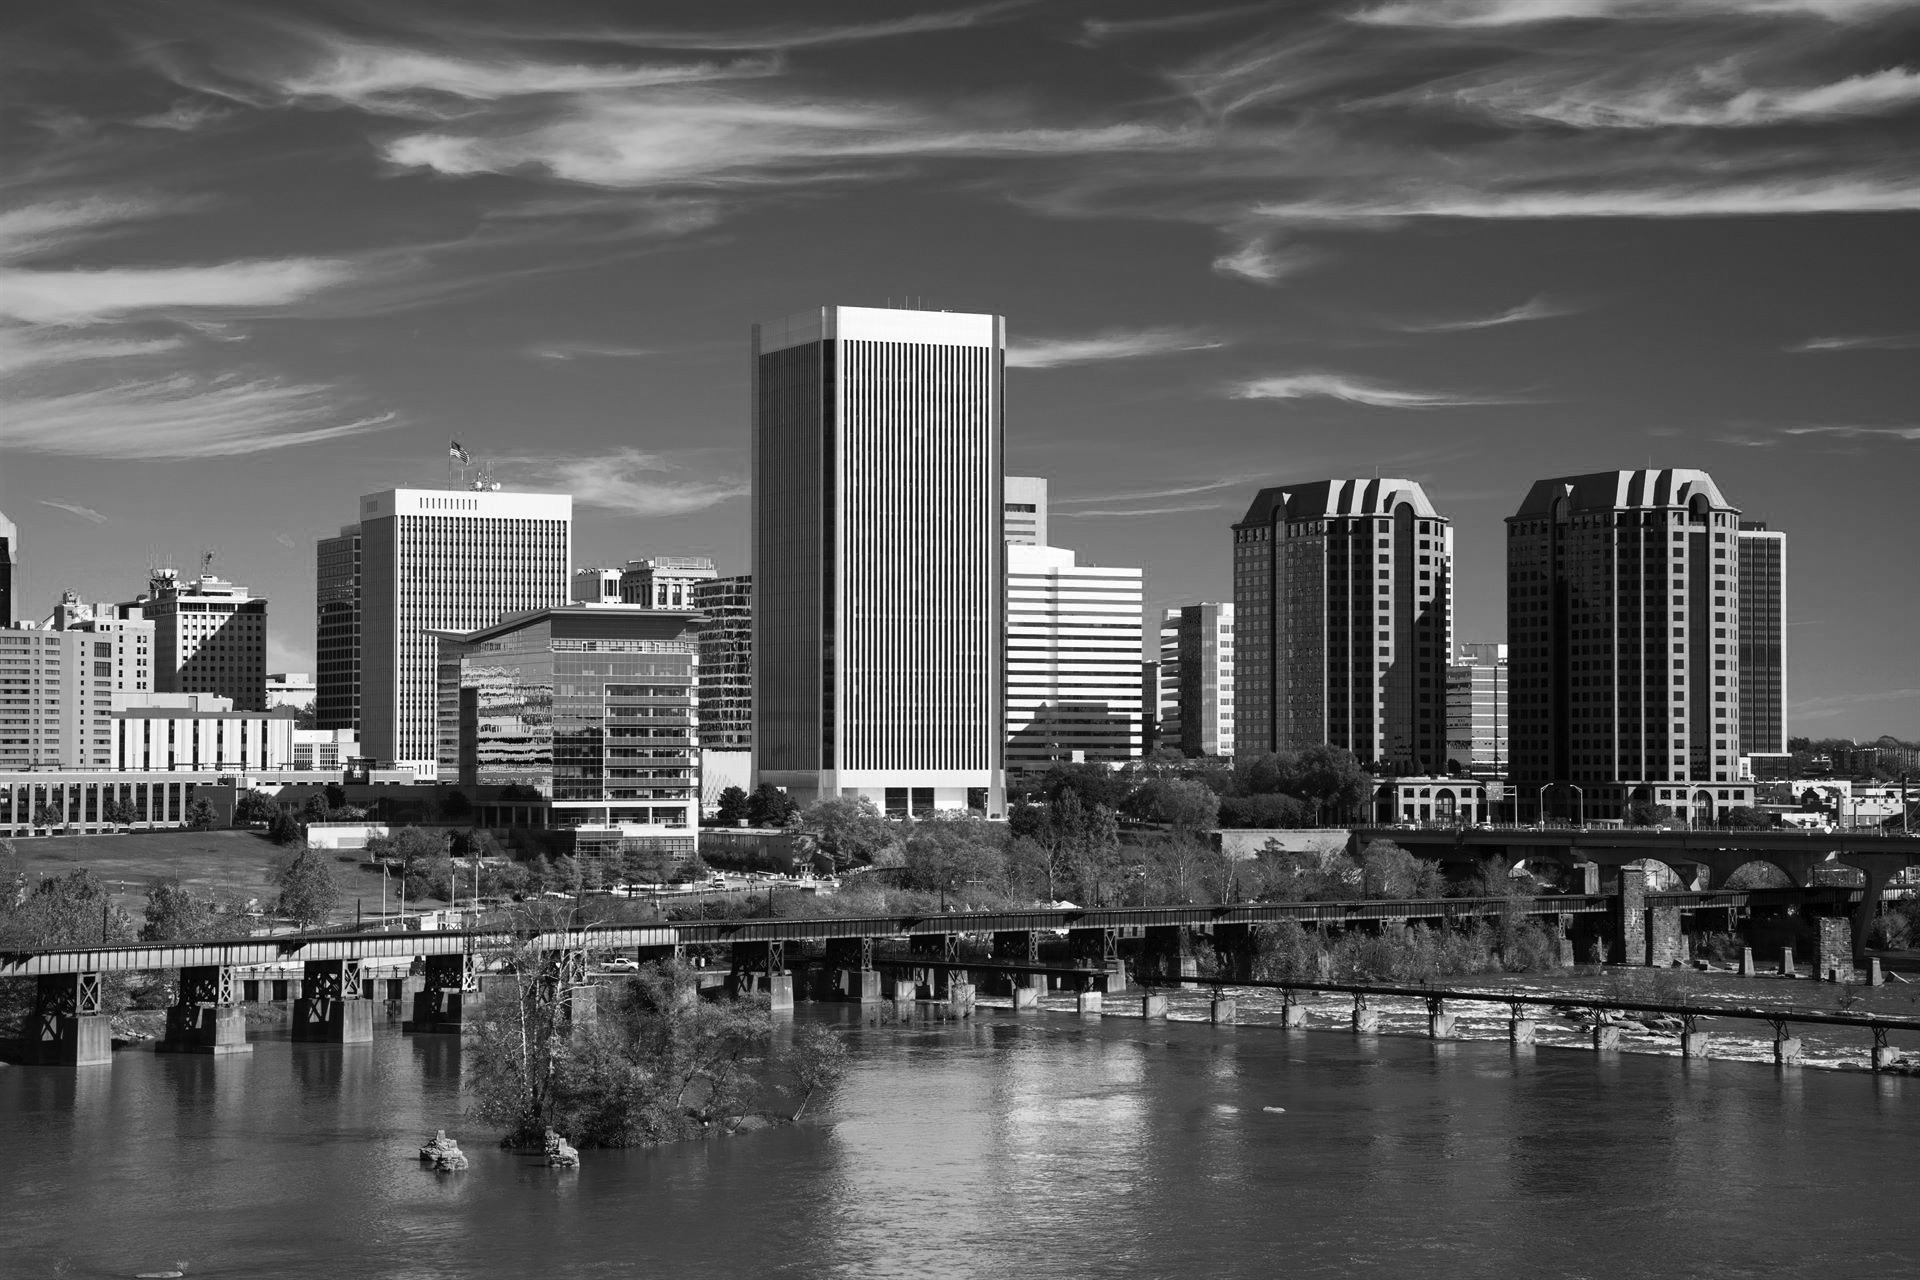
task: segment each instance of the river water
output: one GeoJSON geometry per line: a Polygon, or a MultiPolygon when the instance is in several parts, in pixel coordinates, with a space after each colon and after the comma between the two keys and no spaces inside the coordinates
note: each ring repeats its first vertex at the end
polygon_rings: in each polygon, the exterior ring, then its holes
{"type": "Polygon", "coordinates": [[[960,1277],[1073,1276],[1602,1277],[1913,1276],[1920,1273],[1920,1222],[1911,1211],[1920,1129],[1920,1078],[1545,1046],[1520,1051],[1494,1040],[1436,1043],[1417,1036],[1077,1017],[1056,1008],[1037,1015],[985,1008],[970,1022],[865,1027],[844,1007],[803,1008],[798,1017],[841,1021],[854,1049],[850,1074],[812,1123],[722,1140],[627,1152],[588,1151],[576,1172],[496,1149],[462,1110],[457,1042],[381,1029],[371,1046],[299,1046],[258,1027],[253,1054],[219,1061],[123,1050],[106,1069],[0,1068],[0,1276],[129,1276],[186,1262],[189,1277],[960,1277]],[[422,1171],[416,1147],[438,1127],[461,1138],[473,1168],[455,1176],[422,1171]]]}

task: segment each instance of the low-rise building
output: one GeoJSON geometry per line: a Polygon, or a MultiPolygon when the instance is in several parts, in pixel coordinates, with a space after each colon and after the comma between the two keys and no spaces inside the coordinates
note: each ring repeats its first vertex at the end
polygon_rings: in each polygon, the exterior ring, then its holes
{"type": "Polygon", "coordinates": [[[109,769],[125,772],[242,772],[285,769],[292,765],[294,725],[299,713],[290,707],[267,711],[236,709],[230,699],[212,694],[176,693],[114,694],[109,769]]]}
{"type": "Polygon", "coordinates": [[[657,852],[682,855],[695,852],[701,801],[697,736],[697,635],[701,614],[636,606],[579,604],[522,613],[468,633],[438,633],[440,777],[468,786],[514,786],[545,811],[545,825],[575,829],[575,849],[584,852],[657,852]]]}
{"type": "Polygon", "coordinates": [[[318,691],[313,674],[302,672],[284,672],[279,673],[269,673],[266,679],[266,699],[267,709],[287,707],[299,710],[314,708],[318,691]]]}
{"type": "Polygon", "coordinates": [[[106,768],[112,764],[112,717],[114,696],[151,690],[153,632],[151,626],[136,620],[76,616],[67,629],[49,630],[38,626],[0,627],[0,773],[49,769],[106,768]]]}
{"type": "Polygon", "coordinates": [[[304,771],[314,770],[332,772],[344,770],[353,759],[361,754],[357,731],[348,729],[294,729],[292,745],[292,768],[304,771]]]}
{"type": "Polygon", "coordinates": [[[616,600],[658,610],[691,610],[695,608],[695,595],[700,586],[717,578],[717,571],[711,558],[687,556],[656,556],[630,561],[621,574],[616,600]]]}

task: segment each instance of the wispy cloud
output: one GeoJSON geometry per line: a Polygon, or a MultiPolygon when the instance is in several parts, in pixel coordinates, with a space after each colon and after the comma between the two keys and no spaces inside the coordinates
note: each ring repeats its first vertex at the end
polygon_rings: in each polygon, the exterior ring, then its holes
{"type": "Polygon", "coordinates": [[[284,548],[290,550],[296,550],[298,544],[291,536],[283,532],[276,532],[273,536],[273,540],[284,548]]]}
{"type": "Polygon", "coordinates": [[[93,523],[104,524],[109,522],[109,517],[95,509],[81,505],[53,500],[39,500],[39,504],[67,512],[93,523]]]}
{"type": "Polygon", "coordinates": [[[1575,67],[1555,67],[1521,78],[1459,88],[1449,95],[1426,92],[1418,96],[1444,98],[1496,116],[1550,122],[1582,129],[1736,129],[1894,113],[1920,102],[1920,74],[1904,68],[1885,68],[1825,83],[1784,85],[1752,82],[1740,61],[1722,61],[1703,67],[1692,63],[1671,67],[1609,67],[1591,76],[1575,67]]]}
{"type": "Polygon", "coordinates": [[[1224,501],[1152,507],[1134,507],[1076,510],[1058,512],[1060,516],[1068,518],[1089,517],[1120,517],[1151,516],[1222,509],[1231,503],[1224,501]]]}
{"type": "Polygon", "coordinates": [[[1245,489],[1249,483],[1246,476],[1237,476],[1195,483],[1075,497],[1053,498],[1051,504],[1055,509],[1075,505],[1157,500],[1176,497],[1182,497],[1228,489],[1245,489]]]}
{"type": "Polygon", "coordinates": [[[1868,692],[1815,697],[1790,701],[1790,710],[1797,718],[1812,719],[1824,719],[1840,715],[1864,706],[1875,706],[1883,703],[1912,701],[1920,698],[1920,688],[1900,688],[1868,692]]]}
{"type": "Polygon", "coordinates": [[[204,101],[184,100],[175,104],[166,111],[137,117],[129,122],[137,127],[187,133],[228,118],[230,112],[223,108],[204,101]]]}
{"type": "Polygon", "coordinates": [[[1486,316],[1446,321],[1400,323],[1392,326],[1402,331],[1413,333],[1443,333],[1479,330],[1576,314],[1575,308],[1550,303],[1546,299],[1538,297],[1517,306],[1486,316]]]}
{"type": "Polygon", "coordinates": [[[1874,335],[1815,336],[1782,348],[1788,353],[1811,353],[1865,350],[1897,350],[1920,349],[1920,334],[1886,334],[1874,335]]]}
{"type": "Polygon", "coordinates": [[[1821,436],[1838,439],[1885,439],[1905,441],[1920,441],[1920,425],[1877,426],[1863,425],[1813,425],[1783,428],[1781,434],[1792,437],[1821,436]]]}
{"type": "Polygon", "coordinates": [[[1907,7],[1907,0],[1686,0],[1686,4],[1671,0],[1391,0],[1354,11],[1350,19],[1358,23],[1384,26],[1482,28],[1518,27],[1570,21],[1648,21],[1663,22],[1716,17],[1779,18],[1794,17],[1845,23],[1891,14],[1907,7]]]}
{"type": "Polygon", "coordinates": [[[1171,354],[1224,347],[1225,341],[1200,331],[1175,328],[1150,328],[1134,330],[1112,330],[1084,337],[1034,338],[1010,344],[1006,358],[1007,367],[1041,369],[1171,354]]]}
{"type": "Polygon", "coordinates": [[[277,261],[244,261],[197,267],[48,270],[0,269],[0,316],[45,325],[83,324],[167,308],[251,308],[284,306],[346,281],[355,273],[349,263],[317,259],[289,259],[277,261]]]}
{"type": "Polygon", "coordinates": [[[639,516],[667,516],[699,511],[748,494],[746,479],[733,475],[698,471],[685,459],[625,446],[602,455],[563,457],[516,457],[501,459],[501,465],[566,489],[583,505],[639,516]]]}
{"type": "Polygon", "coordinates": [[[1418,409],[1517,403],[1513,399],[1446,392],[1398,388],[1337,373],[1312,372],[1272,376],[1244,381],[1231,387],[1228,394],[1235,399],[1297,399],[1324,398],[1381,408],[1418,409]]]}
{"type": "Polygon", "coordinates": [[[17,377],[29,371],[93,360],[128,361],[178,351],[186,341],[178,336],[90,338],[62,329],[36,330],[23,325],[0,326],[0,376],[17,377]]]}
{"type": "Polygon", "coordinates": [[[1271,6],[1266,3],[1254,3],[1135,19],[1085,19],[1082,24],[1080,43],[1090,46],[1113,39],[1211,27],[1241,17],[1272,14],[1271,6]]]}
{"type": "Polygon", "coordinates": [[[600,40],[644,48],[713,51],[765,50],[776,51],[860,43],[970,28],[981,25],[1029,6],[1031,0],[998,0],[992,3],[859,23],[777,26],[726,31],[715,30],[629,29],[610,27],[569,32],[550,30],[532,33],[548,39],[579,39],[600,40]]]}
{"type": "Polygon", "coordinates": [[[185,373],[74,389],[15,395],[0,420],[0,448],[73,456],[138,459],[191,459],[262,451],[346,438],[396,425],[394,412],[352,419],[340,408],[338,391],[330,387],[235,377],[205,378],[185,373]]]}
{"type": "Polygon", "coordinates": [[[1323,254],[1301,246],[1280,244],[1272,235],[1263,234],[1246,237],[1213,260],[1211,267],[1215,273],[1239,278],[1265,285],[1276,284],[1314,266],[1324,258],[1323,254]]]}
{"type": "Polygon", "coordinates": [[[529,357],[542,360],[561,362],[579,359],[634,359],[660,354],[661,349],[648,347],[631,347],[583,342],[556,341],[536,344],[527,348],[526,353],[529,357]]]}

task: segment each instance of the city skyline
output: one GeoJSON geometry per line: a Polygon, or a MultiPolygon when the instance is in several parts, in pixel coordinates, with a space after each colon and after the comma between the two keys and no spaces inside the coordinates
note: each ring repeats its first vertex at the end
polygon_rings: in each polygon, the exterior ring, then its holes
{"type": "Polygon", "coordinates": [[[1792,541],[1790,722],[1796,736],[1920,735],[1920,696],[1908,648],[1913,572],[1879,552],[1917,474],[1912,411],[1920,303],[1885,283],[1912,272],[1920,188],[1895,50],[1914,32],[1895,5],[1718,5],[1686,19],[1595,0],[1582,20],[1543,21],[1495,0],[1418,7],[1349,3],[1186,13],[1129,5],[811,11],[800,27],[782,10],[659,11],[647,31],[617,7],[556,5],[538,29],[425,5],[379,16],[328,6],[130,14],[79,6],[8,24],[4,313],[0,338],[14,386],[0,431],[0,509],[22,528],[18,616],[41,616],[66,588],[89,600],[130,598],[157,552],[185,565],[212,544],[220,574],[275,602],[268,669],[313,670],[314,546],[359,494],[437,481],[454,437],[512,488],[571,491],[580,503],[576,566],[652,554],[710,555],[727,574],[747,572],[745,324],[813,302],[926,305],[1009,316],[1007,470],[1051,478],[1054,538],[1093,564],[1144,565],[1149,609],[1230,596],[1230,522],[1257,489],[1374,470],[1416,479],[1457,529],[1456,635],[1497,641],[1505,608],[1502,526],[1539,477],[1646,465],[1702,469],[1792,541]],[[1444,132],[1459,164],[1439,174],[1425,145],[1444,132]]]}

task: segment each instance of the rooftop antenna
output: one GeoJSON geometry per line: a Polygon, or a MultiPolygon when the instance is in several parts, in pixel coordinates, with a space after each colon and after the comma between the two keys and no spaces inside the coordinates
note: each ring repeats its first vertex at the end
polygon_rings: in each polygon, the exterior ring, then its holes
{"type": "Polygon", "coordinates": [[[200,558],[200,577],[206,578],[211,576],[211,566],[215,557],[215,548],[210,547],[203,549],[200,558]]]}

